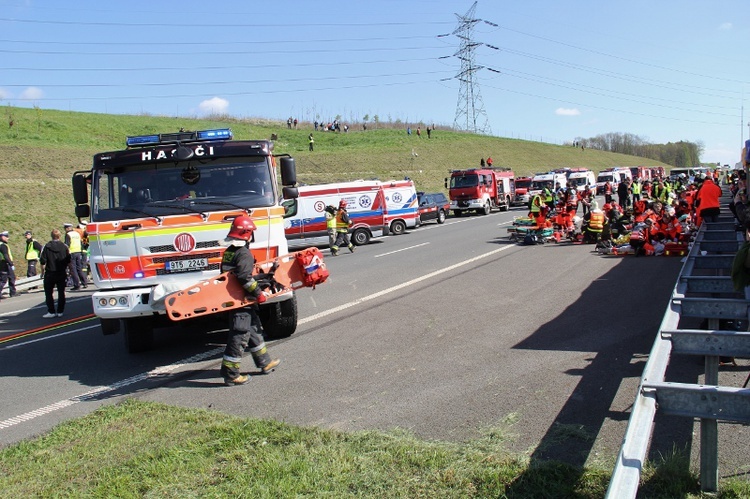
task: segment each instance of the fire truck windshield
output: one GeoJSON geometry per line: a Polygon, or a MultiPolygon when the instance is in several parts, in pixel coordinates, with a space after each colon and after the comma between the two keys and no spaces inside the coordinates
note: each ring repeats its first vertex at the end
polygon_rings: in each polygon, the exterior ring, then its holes
{"type": "Polygon", "coordinates": [[[479,183],[479,176],[475,174],[471,175],[464,175],[451,177],[450,188],[476,187],[479,183]]]}
{"type": "Polygon", "coordinates": [[[202,163],[188,162],[173,164],[147,165],[96,170],[92,180],[93,203],[91,217],[93,222],[140,218],[147,216],[159,217],[190,212],[203,212],[236,208],[251,208],[273,206],[276,200],[275,183],[271,176],[271,169],[265,158],[219,158],[202,163]]]}

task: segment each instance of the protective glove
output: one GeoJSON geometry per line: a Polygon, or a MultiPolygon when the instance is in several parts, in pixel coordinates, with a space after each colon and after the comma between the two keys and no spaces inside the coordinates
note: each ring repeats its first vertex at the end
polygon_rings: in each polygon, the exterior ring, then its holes
{"type": "Polygon", "coordinates": [[[266,301],[267,297],[263,290],[258,286],[252,291],[251,295],[256,301],[256,303],[260,304],[266,301]]]}

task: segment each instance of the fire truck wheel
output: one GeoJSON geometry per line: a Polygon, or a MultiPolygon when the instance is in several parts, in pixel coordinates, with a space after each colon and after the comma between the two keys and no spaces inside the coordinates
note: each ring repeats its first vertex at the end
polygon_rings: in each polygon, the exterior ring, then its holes
{"type": "Polygon", "coordinates": [[[129,353],[137,353],[146,351],[151,349],[153,345],[154,333],[153,321],[148,317],[144,318],[131,318],[123,320],[123,328],[125,344],[126,348],[129,353]]]}
{"type": "Polygon", "coordinates": [[[401,235],[405,233],[406,229],[406,225],[403,221],[399,220],[394,220],[396,221],[393,221],[390,227],[390,232],[394,235],[401,235]]]}
{"type": "Polygon", "coordinates": [[[277,303],[261,306],[259,312],[259,316],[261,320],[266,338],[270,340],[284,338],[291,336],[296,331],[297,323],[297,303],[295,294],[291,299],[285,300],[277,303]]]}
{"type": "Polygon", "coordinates": [[[437,222],[439,224],[443,224],[446,220],[446,214],[444,210],[440,209],[438,213],[437,222]]]}
{"type": "Polygon", "coordinates": [[[489,201],[486,201],[486,202],[483,208],[480,212],[481,214],[485,215],[489,215],[491,211],[491,206],[489,201]]]}
{"type": "Polygon", "coordinates": [[[502,206],[501,207],[501,211],[508,211],[510,208],[510,203],[511,205],[510,198],[506,198],[505,200],[505,204],[502,206]]]}
{"type": "Polygon", "coordinates": [[[352,243],[358,246],[362,246],[368,244],[370,240],[370,234],[368,230],[364,228],[360,228],[353,231],[351,238],[352,243]]]}

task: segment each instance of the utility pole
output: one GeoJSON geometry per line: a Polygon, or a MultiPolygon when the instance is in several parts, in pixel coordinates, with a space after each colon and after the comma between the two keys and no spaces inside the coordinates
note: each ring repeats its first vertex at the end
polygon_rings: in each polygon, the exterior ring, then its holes
{"type": "Polygon", "coordinates": [[[462,16],[456,14],[460,25],[451,33],[460,39],[460,49],[454,54],[461,62],[461,71],[454,77],[460,81],[456,113],[453,125],[455,129],[490,135],[491,131],[478,84],[476,80],[476,73],[484,67],[475,65],[475,49],[484,44],[473,41],[473,30],[475,25],[483,20],[475,18],[477,2],[476,0],[469,10],[462,16]]]}

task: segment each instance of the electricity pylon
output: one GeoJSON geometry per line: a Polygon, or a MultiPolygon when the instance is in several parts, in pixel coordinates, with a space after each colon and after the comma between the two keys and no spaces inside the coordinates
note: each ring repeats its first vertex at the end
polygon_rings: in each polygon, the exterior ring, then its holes
{"type": "Polygon", "coordinates": [[[454,77],[460,81],[456,113],[453,125],[455,129],[469,131],[481,134],[491,134],[491,131],[478,84],[475,74],[484,67],[475,64],[475,49],[484,44],[473,41],[473,30],[475,25],[483,20],[475,18],[476,0],[469,10],[462,16],[455,14],[459,21],[459,26],[451,33],[460,39],[460,49],[454,54],[461,62],[461,71],[454,77]]]}

